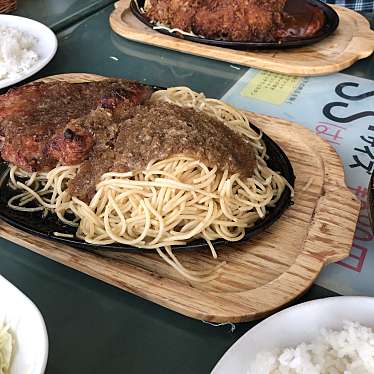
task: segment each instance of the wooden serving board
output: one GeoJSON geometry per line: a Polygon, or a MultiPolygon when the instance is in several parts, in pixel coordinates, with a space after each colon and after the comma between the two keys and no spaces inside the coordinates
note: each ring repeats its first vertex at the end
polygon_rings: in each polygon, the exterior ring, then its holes
{"type": "Polygon", "coordinates": [[[374,50],[374,31],[370,30],[370,25],[366,18],[349,9],[333,5],[339,16],[340,22],[338,29],[330,36],[318,43],[304,47],[291,49],[260,51],[242,51],[206,45],[180,39],[162,34],[146,26],[133,15],[129,7],[131,0],[120,0],[115,4],[115,8],[110,17],[110,25],[115,32],[127,39],[146,44],[204,57],[280,73],[301,76],[311,76],[324,75],[340,71],[350,66],[360,59],[370,56],[374,50]]]}
{"type": "MultiPolygon", "coordinates": [[[[108,283],[180,313],[194,318],[214,322],[242,322],[262,317],[282,307],[308,290],[325,264],[343,259],[349,255],[359,212],[360,204],[345,185],[343,168],[339,157],[331,146],[309,130],[290,122],[248,112],[249,119],[263,130],[283,148],[292,163],[296,175],[295,204],[268,230],[249,241],[241,244],[232,244],[217,248],[219,261],[227,262],[220,277],[212,282],[200,284],[188,282],[152,251],[144,254],[122,253],[111,253],[103,250],[93,253],[72,248],[28,234],[0,221],[0,236],[35,252],[108,283]]],[[[183,264],[191,269],[202,270],[217,263],[208,250],[178,252],[178,257],[183,264]]],[[[103,79],[102,77],[85,74],[65,74],[45,79],[75,82],[103,79]]]]}

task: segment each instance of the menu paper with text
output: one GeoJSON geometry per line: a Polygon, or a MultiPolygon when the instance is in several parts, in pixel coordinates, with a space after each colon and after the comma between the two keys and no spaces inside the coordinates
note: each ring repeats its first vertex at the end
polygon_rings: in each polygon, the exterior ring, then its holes
{"type": "Polygon", "coordinates": [[[374,238],[369,224],[367,204],[368,183],[371,175],[374,171],[374,81],[343,74],[337,74],[321,77],[297,77],[250,69],[243,76],[221,99],[238,108],[277,117],[298,123],[314,131],[332,145],[340,156],[344,164],[347,185],[362,202],[362,206],[350,256],[343,261],[327,265],[315,283],[321,286],[344,295],[365,295],[374,296],[374,238]]]}

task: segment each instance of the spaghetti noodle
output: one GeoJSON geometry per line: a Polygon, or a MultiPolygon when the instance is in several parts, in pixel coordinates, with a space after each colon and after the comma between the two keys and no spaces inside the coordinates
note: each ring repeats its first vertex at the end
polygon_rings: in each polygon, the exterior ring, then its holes
{"type": "Polygon", "coordinates": [[[150,101],[157,102],[165,101],[183,107],[194,108],[222,121],[231,129],[247,138],[255,150],[256,166],[252,178],[241,178],[239,174],[229,175],[228,171],[209,167],[200,161],[183,155],[176,155],[164,160],[153,160],[142,170],[124,173],[110,172],[104,174],[96,186],[96,193],[88,204],[67,193],[67,186],[77,173],[79,166],[59,166],[47,173],[26,173],[15,166],[11,166],[9,178],[11,188],[23,191],[9,200],[8,205],[13,209],[32,212],[39,211],[55,213],[62,222],[77,228],[76,236],[91,244],[102,245],[117,243],[148,249],[156,249],[159,255],[185,277],[193,281],[209,281],[216,277],[222,264],[208,271],[196,272],[185,269],[173,254],[171,247],[177,245],[183,245],[196,238],[202,238],[206,240],[212,252],[213,258],[218,258],[211,241],[221,238],[231,242],[241,240],[245,234],[245,229],[254,225],[257,220],[265,216],[268,208],[275,206],[286,187],[292,189],[284,177],[266,166],[266,149],[260,135],[252,129],[246,116],[239,111],[218,100],[210,99],[185,87],[179,87],[155,92],[150,101]]]}

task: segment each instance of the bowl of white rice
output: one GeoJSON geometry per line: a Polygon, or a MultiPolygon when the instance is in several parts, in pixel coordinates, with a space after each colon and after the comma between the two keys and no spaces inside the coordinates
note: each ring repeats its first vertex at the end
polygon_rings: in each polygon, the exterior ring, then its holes
{"type": "Polygon", "coordinates": [[[0,88],[4,88],[19,82],[29,77],[39,71],[52,59],[56,52],[57,48],[57,39],[54,33],[46,26],[34,20],[22,17],[10,15],[0,15],[0,88]]]}
{"type": "Polygon", "coordinates": [[[374,374],[374,297],[345,297],[341,296],[311,301],[294,306],[277,313],[258,324],[239,339],[224,355],[214,368],[211,374],[374,374]]]}
{"type": "Polygon", "coordinates": [[[7,280],[0,275],[0,294],[1,298],[0,305],[0,374],[44,374],[48,356],[48,336],[44,320],[40,312],[33,302],[29,299],[18,289],[7,280]]]}

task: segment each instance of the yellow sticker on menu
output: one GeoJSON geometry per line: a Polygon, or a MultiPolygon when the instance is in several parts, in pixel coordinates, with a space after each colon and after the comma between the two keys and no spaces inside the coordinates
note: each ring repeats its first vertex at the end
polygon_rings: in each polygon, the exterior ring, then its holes
{"type": "Polygon", "coordinates": [[[284,103],[296,89],[300,83],[302,78],[264,71],[262,71],[255,74],[255,75],[248,83],[241,92],[241,95],[247,97],[263,101],[276,105],[280,105],[284,103]]]}

